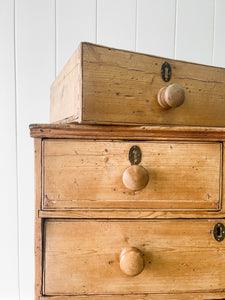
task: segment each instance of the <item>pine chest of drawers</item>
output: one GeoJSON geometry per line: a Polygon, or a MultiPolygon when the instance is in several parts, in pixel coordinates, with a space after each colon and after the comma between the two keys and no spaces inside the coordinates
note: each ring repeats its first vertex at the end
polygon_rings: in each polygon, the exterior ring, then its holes
{"type": "Polygon", "coordinates": [[[36,185],[35,230],[35,300],[132,299],[153,299],[225,299],[225,234],[224,151],[225,129],[218,127],[139,126],[55,125],[30,125],[31,136],[35,138],[35,181],[36,185]]]}

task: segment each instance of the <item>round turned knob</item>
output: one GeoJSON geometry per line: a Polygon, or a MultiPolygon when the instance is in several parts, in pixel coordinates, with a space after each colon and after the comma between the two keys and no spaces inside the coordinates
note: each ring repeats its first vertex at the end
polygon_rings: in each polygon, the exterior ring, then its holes
{"type": "Polygon", "coordinates": [[[185,98],[185,94],[183,89],[180,85],[176,84],[172,84],[167,87],[164,87],[159,90],[158,95],[158,101],[161,107],[162,107],[165,109],[167,109],[177,107],[183,104],[185,98]]]}
{"type": "Polygon", "coordinates": [[[142,272],[142,271],[144,267],[144,260],[143,255],[139,249],[132,247],[126,247],[125,249],[124,247],[120,254],[120,268],[126,275],[133,276],[137,275],[142,272]]]}
{"type": "Polygon", "coordinates": [[[125,170],[123,174],[123,183],[128,189],[136,191],[139,190],[143,189],[147,184],[149,180],[149,176],[147,171],[144,167],[137,165],[132,165],[125,170]]]}

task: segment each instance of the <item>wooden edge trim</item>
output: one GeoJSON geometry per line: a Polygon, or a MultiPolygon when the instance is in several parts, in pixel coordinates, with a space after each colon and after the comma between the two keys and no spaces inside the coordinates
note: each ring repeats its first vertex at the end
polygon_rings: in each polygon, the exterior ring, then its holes
{"type": "Polygon", "coordinates": [[[168,299],[173,300],[179,300],[177,299],[184,300],[210,300],[214,299],[217,300],[222,299],[220,300],[225,299],[225,291],[220,291],[222,292],[207,292],[185,293],[180,293],[174,294],[170,293],[166,294],[132,294],[134,295],[128,294],[106,295],[95,295],[69,296],[44,296],[39,298],[39,300],[72,300],[93,299],[91,300],[106,299],[112,300],[121,299],[130,299],[135,300],[139,299],[154,300],[168,299]]]}
{"type": "Polygon", "coordinates": [[[31,137],[48,138],[79,138],[106,139],[123,139],[152,140],[156,139],[193,140],[220,141],[225,140],[225,128],[217,127],[219,128],[211,127],[213,128],[205,127],[191,127],[169,126],[117,126],[87,125],[60,124],[30,124],[30,133],[31,137]]]}
{"type": "Polygon", "coordinates": [[[89,42],[81,42],[81,43],[84,47],[85,45],[89,46],[96,47],[113,50],[123,53],[130,53],[138,56],[140,55],[153,58],[160,58],[169,62],[175,62],[173,61],[184,63],[190,65],[202,66],[206,67],[210,69],[220,69],[224,70],[225,69],[224,67],[220,67],[203,64],[199,63],[191,62],[183,60],[173,59],[166,57],[154,55],[136,51],[121,49],[104,45],[97,44],[89,42]]]}
{"type": "Polygon", "coordinates": [[[225,202],[224,204],[225,198],[225,178],[224,174],[225,174],[224,170],[225,166],[225,143],[222,144],[221,156],[222,154],[222,158],[221,175],[221,180],[220,184],[221,186],[221,193],[220,197],[221,201],[221,213],[225,213],[225,202]]]}
{"type": "Polygon", "coordinates": [[[83,51],[84,43],[80,43],[79,48],[80,67],[79,70],[79,92],[78,107],[77,112],[78,122],[81,123],[83,118],[83,51]]]}
{"type": "Polygon", "coordinates": [[[177,211],[163,211],[141,210],[122,210],[120,209],[116,210],[110,209],[112,210],[97,210],[92,209],[88,210],[84,209],[78,210],[39,210],[39,218],[73,218],[82,219],[80,218],[87,219],[92,218],[97,219],[95,218],[108,219],[166,219],[164,218],[173,219],[181,218],[186,219],[192,219],[196,218],[207,219],[215,218],[216,219],[220,219],[225,218],[225,212],[203,212],[199,211],[193,212],[181,211],[183,210],[177,211]]]}
{"type": "Polygon", "coordinates": [[[35,233],[34,247],[35,251],[35,300],[39,299],[40,295],[42,295],[42,235],[43,227],[42,220],[39,216],[39,215],[38,211],[41,209],[42,205],[42,149],[42,141],[40,138],[36,138],[34,141],[35,167],[35,223],[34,227],[35,233]]]}

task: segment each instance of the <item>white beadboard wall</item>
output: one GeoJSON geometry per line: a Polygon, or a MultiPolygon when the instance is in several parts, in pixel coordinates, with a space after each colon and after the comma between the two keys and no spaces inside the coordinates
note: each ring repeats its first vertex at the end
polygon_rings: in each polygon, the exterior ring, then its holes
{"type": "Polygon", "coordinates": [[[77,47],[80,41],[88,41],[113,47],[206,64],[225,67],[225,0],[0,0],[0,63],[1,139],[0,174],[1,203],[0,235],[1,239],[0,256],[0,299],[29,300],[34,299],[34,272],[33,237],[34,196],[33,141],[29,136],[29,131],[28,127],[30,123],[44,123],[49,122],[49,92],[51,83],[77,47]]]}

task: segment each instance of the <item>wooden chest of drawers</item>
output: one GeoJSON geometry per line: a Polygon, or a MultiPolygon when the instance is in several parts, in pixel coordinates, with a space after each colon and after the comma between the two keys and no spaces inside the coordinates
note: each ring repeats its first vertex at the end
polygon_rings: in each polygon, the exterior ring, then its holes
{"type": "Polygon", "coordinates": [[[152,126],[139,127],[82,125],[30,125],[31,136],[35,138],[35,167],[36,197],[35,220],[35,253],[36,265],[35,294],[36,300],[133,299],[156,299],[225,299],[225,240],[223,240],[225,234],[224,151],[225,129],[217,127],[202,127],[152,126]]]}

